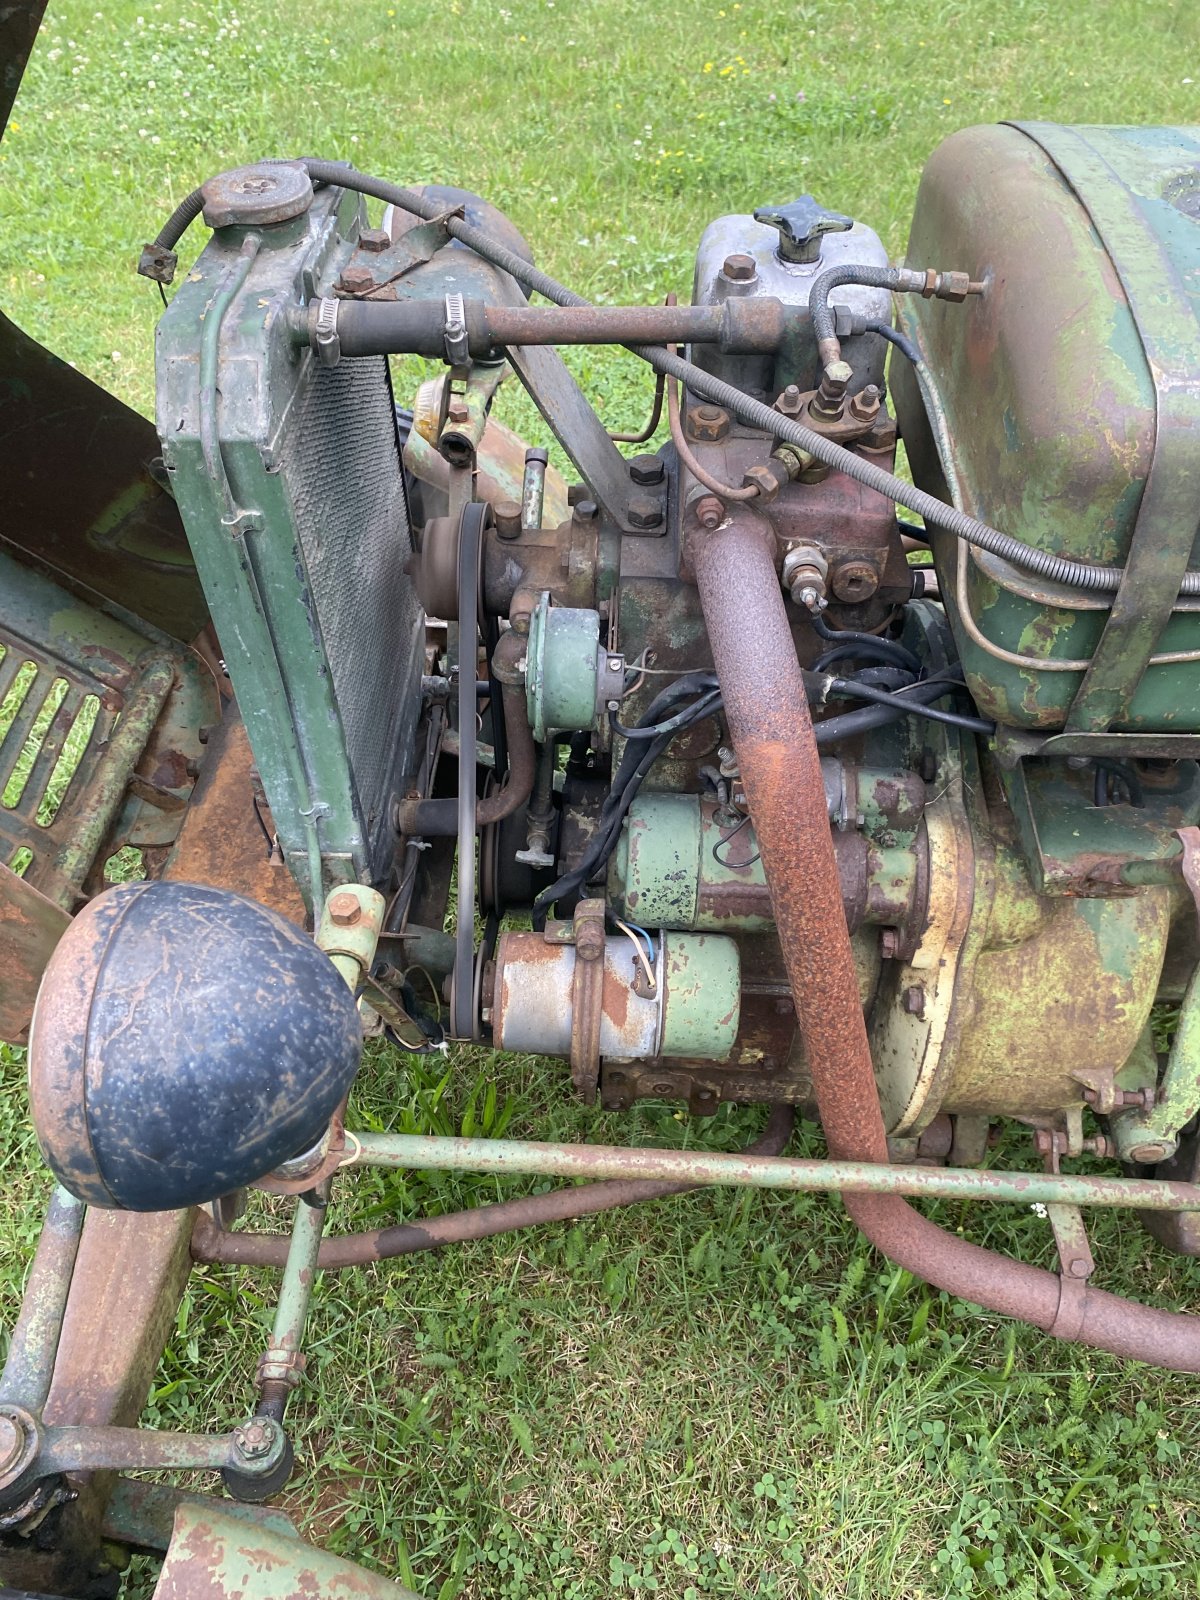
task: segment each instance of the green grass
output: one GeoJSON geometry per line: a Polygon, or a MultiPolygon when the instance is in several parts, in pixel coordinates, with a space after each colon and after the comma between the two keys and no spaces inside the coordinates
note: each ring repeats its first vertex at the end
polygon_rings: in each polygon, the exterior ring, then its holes
{"type": "MultiPolygon", "coordinates": [[[[837,1600],[1200,1595],[1200,1385],[1058,1344],[934,1293],[867,1251],[833,1201],[726,1191],[328,1278],[318,1285],[311,1323],[311,1384],[294,1405],[301,1470],[286,1500],[313,1536],[439,1600],[587,1600],[610,1593],[837,1600]]],[[[132,273],[139,249],[182,193],[213,170],[261,155],[301,152],[340,157],[406,181],[439,179],[476,188],[510,212],[550,271],[596,300],[639,301],[689,291],[694,245],[710,217],[812,189],[824,203],[871,221],[898,254],[924,156],[953,127],[1014,116],[1069,121],[1200,121],[1200,22],[1195,4],[885,1],[869,6],[630,0],[454,0],[438,10],[406,0],[361,0],[335,8],[299,0],[210,5],[71,0],[53,7],[0,155],[0,303],[25,326],[137,407],[150,409],[156,292],[132,273]]],[[[413,1059],[373,1057],[359,1088],[362,1125],[460,1131],[494,1084],[510,1134],[735,1146],[757,1131],[760,1113],[727,1111],[699,1126],[655,1106],[618,1119],[572,1107],[565,1066],[462,1051],[443,1080],[413,1059]]],[[[193,1277],[149,1413],[163,1426],[225,1426],[242,1413],[272,1313],[267,1275],[211,1268],[193,1277]]],[[[47,1186],[27,1127],[20,1053],[0,1052],[0,1320],[10,1322],[47,1186]]],[[[1200,1308],[1196,1267],[1168,1256],[1124,1216],[1094,1224],[1102,1283],[1161,1304],[1200,1308]]],[[[515,1186],[466,1176],[361,1174],[338,1191],[337,1228],[489,1199],[515,1186]]],[[[628,356],[575,352],[573,366],[611,427],[635,428],[649,409],[650,382],[628,356]]],[[[1046,1225],[1031,1214],[945,1205],[940,1220],[998,1248],[1049,1262],[1046,1225]]],[[[507,415],[533,431],[529,408],[506,396],[507,415]]]]}

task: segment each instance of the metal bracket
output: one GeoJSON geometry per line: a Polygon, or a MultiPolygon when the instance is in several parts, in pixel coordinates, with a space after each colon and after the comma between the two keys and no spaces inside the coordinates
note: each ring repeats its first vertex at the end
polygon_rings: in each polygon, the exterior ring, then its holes
{"type": "Polygon", "coordinates": [[[599,1079],[600,1037],[603,1012],[605,935],[605,902],[599,899],[582,899],[575,909],[573,926],[576,957],[572,983],[572,1017],[570,1058],[573,1082],[585,1104],[590,1105],[595,1101],[599,1079]]]}

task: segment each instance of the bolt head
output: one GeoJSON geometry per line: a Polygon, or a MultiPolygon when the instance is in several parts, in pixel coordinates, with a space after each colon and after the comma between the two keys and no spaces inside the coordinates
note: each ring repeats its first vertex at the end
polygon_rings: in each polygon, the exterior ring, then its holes
{"type": "Polygon", "coordinates": [[[270,1452],[274,1436],[272,1428],[265,1421],[253,1419],[234,1430],[234,1441],[239,1453],[245,1458],[251,1460],[260,1459],[270,1452]]]}
{"type": "Polygon", "coordinates": [[[665,477],[665,464],[657,454],[643,454],[632,458],[628,462],[630,476],[633,483],[646,488],[661,484],[665,477]]]}
{"type": "Polygon", "coordinates": [[[331,921],[337,926],[344,927],[354,926],[361,920],[362,909],[356,896],[349,892],[344,891],[333,894],[327,904],[331,921]]]}
{"type": "Polygon", "coordinates": [[[918,984],[909,986],[904,990],[901,998],[902,1008],[907,1015],[922,1016],[924,1011],[926,997],[924,987],[918,984]]]}
{"type": "Polygon", "coordinates": [[[573,508],[573,516],[575,520],[585,523],[596,520],[599,514],[598,504],[590,499],[583,499],[576,502],[573,508]]]}
{"type": "Polygon", "coordinates": [[[880,952],[883,959],[894,959],[897,953],[899,945],[899,938],[898,931],[894,928],[884,928],[880,937],[880,952]]]}
{"type": "Polygon", "coordinates": [[[495,503],[493,507],[494,523],[498,536],[504,539],[516,539],[521,533],[521,504],[513,500],[502,500],[495,503]]]}
{"type": "Polygon", "coordinates": [[[448,420],[457,424],[464,424],[470,420],[470,410],[468,404],[459,398],[450,401],[447,412],[448,420]]]}
{"type": "Polygon", "coordinates": [[[657,528],[663,523],[664,517],[663,505],[660,499],[651,495],[636,495],[630,498],[628,506],[629,527],[646,530],[657,528]]]}
{"type": "Polygon", "coordinates": [[[700,442],[717,442],[728,433],[730,425],[729,415],[723,408],[713,405],[703,404],[692,407],[687,414],[687,431],[692,438],[700,442]]]}
{"type": "Polygon", "coordinates": [[[694,512],[699,526],[707,531],[713,531],[720,526],[725,516],[725,505],[720,499],[712,495],[705,495],[695,503],[694,512]]]}
{"type": "Polygon", "coordinates": [[[722,273],[728,279],[735,282],[750,282],[756,277],[756,266],[752,256],[742,253],[735,253],[726,257],[722,266],[722,273]]]}
{"type": "Polygon", "coordinates": [[[360,233],[359,240],[360,248],[371,253],[380,253],[389,248],[392,242],[389,234],[384,229],[365,229],[360,233]]]}
{"type": "Polygon", "coordinates": [[[376,286],[374,276],[368,268],[360,266],[349,266],[342,272],[338,285],[345,292],[351,294],[359,294],[368,292],[376,286]]]}

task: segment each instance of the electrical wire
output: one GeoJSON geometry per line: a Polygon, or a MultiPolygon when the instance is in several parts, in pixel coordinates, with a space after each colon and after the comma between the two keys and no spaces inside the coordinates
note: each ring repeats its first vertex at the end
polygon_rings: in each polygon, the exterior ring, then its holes
{"type": "MultiPolygon", "coordinates": [[[[905,712],[933,721],[971,731],[987,734],[995,733],[995,724],[984,718],[941,710],[933,706],[916,703],[906,703],[905,712]]],[[[889,708],[894,706],[902,690],[888,690],[852,680],[834,678],[829,691],[832,696],[863,700],[889,708]]],[[[955,686],[947,685],[943,691],[947,693],[955,686]]]]}
{"type": "Polygon", "coordinates": [[[649,991],[652,996],[656,992],[657,985],[653,968],[648,957],[637,936],[638,932],[644,930],[636,930],[621,919],[613,917],[614,925],[629,938],[633,946],[635,954],[645,976],[649,991]]]}
{"type": "Polygon", "coordinates": [[[750,868],[761,859],[760,852],[756,850],[753,856],[744,862],[732,863],[719,854],[721,847],[729,844],[751,821],[751,817],[747,814],[726,834],[724,834],[714,842],[711,852],[712,858],[719,865],[727,870],[742,870],[750,868]]]}
{"type": "Polygon", "coordinates": [[[885,639],[876,634],[852,630],[833,629],[819,612],[808,613],[811,625],[819,637],[833,645],[855,644],[881,652],[896,664],[905,667],[916,676],[923,670],[919,658],[909,649],[897,641],[885,639]]]}

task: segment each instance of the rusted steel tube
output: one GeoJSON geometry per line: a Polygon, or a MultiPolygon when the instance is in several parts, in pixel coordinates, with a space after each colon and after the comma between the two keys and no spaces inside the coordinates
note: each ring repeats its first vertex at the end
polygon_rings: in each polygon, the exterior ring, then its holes
{"type": "MultiPolygon", "coordinates": [[[[695,571],[726,714],[760,848],[826,1141],[832,1156],[886,1164],[888,1151],[827,819],[818,751],[772,554],[750,514],[735,508],[722,527],[694,546],[695,571]]],[[[942,1231],[895,1194],[847,1196],[846,1207],[863,1232],[884,1254],[921,1278],[979,1305],[1026,1320],[1061,1337],[1174,1370],[1200,1371],[1200,1319],[1136,1304],[1023,1263],[1012,1262],[942,1231]]]]}
{"type": "MultiPolygon", "coordinates": [[[[317,1263],[322,1270],[337,1270],[439,1247],[466,1242],[545,1223],[575,1220],[581,1217],[686,1192],[704,1185],[694,1182],[622,1179],[562,1188],[543,1194],[482,1206],[413,1223],[322,1240],[317,1263]]],[[[223,1232],[203,1212],[198,1214],[192,1244],[194,1260],[248,1265],[281,1266],[286,1261],[289,1242],[287,1236],[223,1232]]],[[[745,1155],[778,1156],[786,1147],[795,1121],[791,1106],[775,1106],[761,1138],[748,1146],[745,1155]]]]}
{"type": "Polygon", "coordinates": [[[48,1397],[86,1210],[86,1205],[56,1184],[51,1197],[19,1313],[11,1335],[8,1354],[0,1380],[0,1401],[17,1404],[39,1414],[48,1397]]]}
{"type": "MultiPolygon", "coordinates": [[[[716,344],[727,350],[769,352],[776,349],[786,329],[789,313],[779,300],[767,297],[756,297],[709,306],[509,306],[468,299],[463,306],[470,356],[481,360],[509,346],[695,343],[716,344]]],[[[394,353],[410,353],[436,358],[445,354],[445,310],[440,300],[394,301],[341,299],[335,301],[337,336],[341,354],[350,357],[394,353]]],[[[314,301],[296,323],[297,335],[316,347],[318,302],[314,301]]]]}

